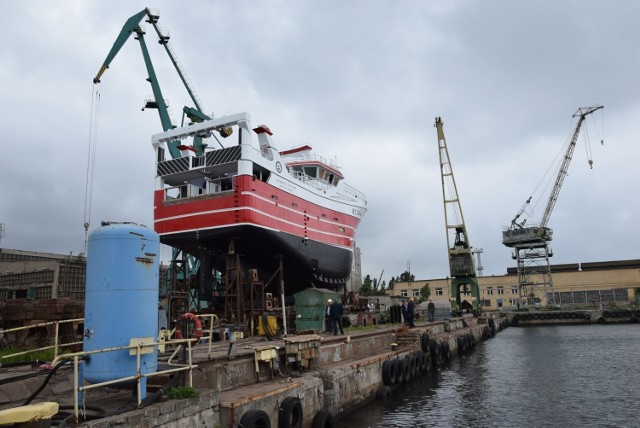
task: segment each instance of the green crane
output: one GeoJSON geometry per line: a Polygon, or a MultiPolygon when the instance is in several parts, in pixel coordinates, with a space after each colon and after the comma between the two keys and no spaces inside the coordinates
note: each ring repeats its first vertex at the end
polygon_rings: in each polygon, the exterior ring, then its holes
{"type": "MultiPolygon", "coordinates": [[[[152,12],[148,7],[140,12],[130,17],[125,23],[122,29],[99,71],[93,80],[94,84],[100,83],[102,76],[130,36],[134,34],[140,45],[148,76],[147,80],[151,85],[154,99],[145,103],[145,108],[154,108],[158,110],[163,130],[167,131],[176,127],[171,121],[166,103],[161,90],[149,53],[144,37],[145,32],[139,24],[146,16],[146,21],[152,25],[158,36],[158,43],[163,45],[188,93],[196,108],[185,106],[183,110],[184,115],[194,122],[199,122],[210,119],[203,111],[201,104],[168,42],[170,36],[163,34],[157,23],[160,16],[156,13],[152,12]]],[[[167,144],[172,159],[182,157],[179,147],[180,141],[173,141],[167,144]]],[[[195,136],[193,146],[196,156],[203,155],[205,146],[202,141],[202,136],[195,136]]],[[[224,137],[228,136],[224,132],[220,133],[224,137]]]]}
{"type": "MultiPolygon", "coordinates": [[[[153,100],[146,101],[144,108],[154,108],[158,110],[162,127],[164,131],[176,128],[169,115],[168,109],[159,84],[144,37],[145,32],[139,23],[144,19],[152,25],[158,37],[158,43],[164,47],[195,107],[183,106],[183,126],[185,117],[194,122],[202,122],[211,118],[203,112],[202,104],[199,100],[169,43],[169,36],[161,31],[158,25],[159,15],[147,7],[127,20],[108,54],[99,71],[93,80],[94,84],[100,83],[102,76],[132,34],[139,42],[148,75],[147,80],[150,84],[153,92],[153,100]]],[[[180,282],[189,283],[190,280],[200,268],[199,261],[191,255],[184,253],[179,249],[173,247],[172,260],[166,282],[162,287],[161,294],[168,295],[172,283],[180,282]]],[[[178,140],[167,143],[170,155],[174,159],[182,157],[181,151],[184,147],[178,140]]],[[[203,156],[206,145],[202,143],[203,135],[195,135],[193,141],[193,148],[196,156],[203,156]]],[[[179,302],[170,301],[168,306],[172,315],[174,311],[174,303],[183,304],[188,310],[192,305],[192,295],[179,302]]],[[[232,134],[231,128],[223,128],[218,131],[222,137],[227,137],[232,134]]],[[[159,156],[158,162],[164,161],[164,155],[159,156]]]]}

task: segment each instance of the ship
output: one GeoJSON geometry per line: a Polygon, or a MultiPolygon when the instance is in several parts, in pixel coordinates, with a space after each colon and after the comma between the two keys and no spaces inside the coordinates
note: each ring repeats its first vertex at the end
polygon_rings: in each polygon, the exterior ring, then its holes
{"type": "Polygon", "coordinates": [[[280,152],[276,147],[271,129],[265,125],[252,126],[249,113],[243,113],[209,119],[151,136],[156,158],[156,184],[154,196],[154,228],[163,243],[199,258],[201,269],[225,272],[230,253],[241,255],[243,271],[256,270],[264,279],[281,267],[287,295],[311,286],[338,289],[346,283],[352,269],[356,230],[367,210],[366,196],[348,184],[336,162],[317,155],[307,143],[280,152]],[[225,144],[211,149],[206,143],[198,148],[184,143],[193,137],[209,139],[216,134],[223,136],[225,144]],[[180,157],[165,160],[165,154],[173,148],[180,150],[180,157]]]}
{"type": "MultiPolygon", "coordinates": [[[[180,251],[197,259],[199,263],[194,263],[201,298],[209,284],[228,273],[231,258],[236,259],[232,268],[241,275],[265,278],[265,288],[270,282],[285,283],[287,294],[312,286],[336,289],[347,280],[351,272],[356,230],[366,211],[366,198],[361,192],[346,184],[342,172],[335,162],[316,155],[310,145],[305,144],[279,152],[272,139],[273,133],[265,124],[253,127],[248,112],[218,117],[206,114],[169,42],[170,36],[158,26],[159,14],[147,7],[127,20],[93,82],[99,85],[102,76],[127,40],[133,35],[140,45],[153,95],[145,103],[143,109],[157,109],[164,132],[151,136],[156,158],[156,182],[154,198],[154,229],[160,236],[161,242],[174,248],[173,262],[180,251]],[[182,124],[179,128],[173,123],[145,42],[145,29],[139,24],[143,19],[151,25],[170,58],[195,107],[184,106],[182,124]],[[276,270],[280,276],[272,282],[276,270]]],[[[278,285],[274,291],[282,291],[278,285]]]]}

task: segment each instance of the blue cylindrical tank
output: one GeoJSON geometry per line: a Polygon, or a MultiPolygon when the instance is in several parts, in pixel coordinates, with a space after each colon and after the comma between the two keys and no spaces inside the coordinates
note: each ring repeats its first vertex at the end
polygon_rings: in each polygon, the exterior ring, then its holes
{"type": "MultiPolygon", "coordinates": [[[[104,223],[88,237],[87,259],[84,334],[84,350],[88,351],[129,345],[132,338],[151,338],[155,343],[158,333],[158,306],[160,242],[157,233],[143,226],[131,223],[104,223]]],[[[136,355],[130,355],[129,349],[92,354],[83,371],[84,380],[95,383],[136,375],[136,355]]],[[[141,355],[141,373],[149,373],[157,370],[157,348],[154,352],[141,355]]]]}

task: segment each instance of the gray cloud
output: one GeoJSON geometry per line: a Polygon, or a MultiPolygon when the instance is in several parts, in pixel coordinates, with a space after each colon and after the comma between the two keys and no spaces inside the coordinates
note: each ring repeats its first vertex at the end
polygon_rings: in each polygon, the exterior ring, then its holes
{"type": "MultiPolygon", "coordinates": [[[[633,243],[639,207],[634,186],[640,179],[637,164],[640,56],[636,44],[640,30],[635,22],[640,6],[631,0],[610,4],[599,0],[523,3],[500,0],[489,2],[354,1],[191,2],[189,6],[158,1],[162,26],[171,32],[171,41],[206,107],[217,115],[249,111],[254,122],[269,124],[279,149],[307,142],[326,157],[336,156],[350,184],[367,194],[369,210],[358,233],[364,273],[377,277],[384,268],[385,280],[404,271],[408,261],[417,278],[448,276],[443,208],[434,117],[441,115],[472,245],[483,248],[484,274],[503,274],[512,263],[509,250],[501,245],[501,232],[522,205],[571,131],[571,116],[578,107],[599,103],[605,105],[604,118],[597,116],[598,132],[589,124],[595,169],[588,168],[581,140],[549,225],[554,229],[555,263],[637,258],[633,243]]],[[[35,1],[28,4],[4,4],[1,32],[6,43],[0,55],[0,109],[5,127],[0,164],[3,196],[0,200],[0,221],[7,225],[2,247],[65,253],[82,251],[84,198],[91,103],[91,82],[126,19],[146,4],[35,1]]],[[[162,130],[154,111],[140,112],[144,97],[151,93],[137,42],[129,40],[103,78],[95,175],[93,180],[92,229],[102,220],[126,220],[152,225],[153,157],[149,136],[162,130]]],[[[187,98],[169,61],[149,33],[149,45],[165,97],[170,101],[176,122],[187,98]]],[[[531,221],[540,220],[546,201],[544,195],[531,221]]]]}

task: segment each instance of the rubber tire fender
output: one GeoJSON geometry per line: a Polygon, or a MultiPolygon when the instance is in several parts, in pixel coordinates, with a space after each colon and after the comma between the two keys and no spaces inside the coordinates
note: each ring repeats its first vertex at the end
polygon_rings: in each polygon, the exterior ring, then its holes
{"type": "Polygon", "coordinates": [[[466,349],[465,348],[465,342],[463,336],[458,336],[456,340],[457,344],[457,351],[458,355],[463,355],[466,349]]]}
{"type": "Polygon", "coordinates": [[[443,341],[445,342],[442,342],[442,354],[445,361],[450,361],[451,359],[450,347],[448,342],[447,341],[443,341]]]}
{"type": "Polygon", "coordinates": [[[392,360],[384,360],[382,367],[382,379],[384,385],[391,385],[395,384],[396,380],[396,373],[394,369],[392,360]]]}
{"type": "Polygon", "coordinates": [[[430,338],[428,333],[425,332],[421,334],[421,348],[423,352],[428,352],[429,350],[429,344],[430,338]]]}
{"type": "Polygon", "coordinates": [[[301,401],[298,397],[292,396],[285,398],[279,406],[278,421],[278,428],[301,428],[303,423],[303,409],[301,401]]]}
{"type": "Polygon", "coordinates": [[[400,366],[401,374],[400,376],[402,380],[398,383],[405,383],[409,381],[410,379],[410,368],[409,363],[406,358],[400,360],[400,366]]]}
{"type": "Polygon", "coordinates": [[[391,393],[391,389],[388,385],[383,385],[378,388],[378,389],[376,394],[377,398],[383,401],[387,400],[390,397],[391,393]]]}
{"type": "Polygon", "coordinates": [[[334,422],[333,417],[331,413],[327,411],[319,411],[314,417],[312,424],[312,428],[334,428],[334,422]]]}
{"type": "Polygon", "coordinates": [[[242,415],[239,424],[239,428],[271,428],[271,423],[268,415],[265,411],[261,410],[249,410],[242,415]]]}
{"type": "Polygon", "coordinates": [[[404,379],[404,374],[402,365],[402,361],[400,359],[397,359],[393,360],[393,370],[395,374],[395,384],[399,384],[403,383],[404,379]]]}
{"type": "Polygon", "coordinates": [[[419,368],[421,372],[423,372],[427,371],[428,367],[428,354],[424,353],[425,352],[420,352],[419,355],[419,368]]]}
{"type": "Polygon", "coordinates": [[[416,353],[412,353],[410,356],[411,374],[411,378],[415,378],[419,372],[418,369],[418,357],[416,353]]]}

